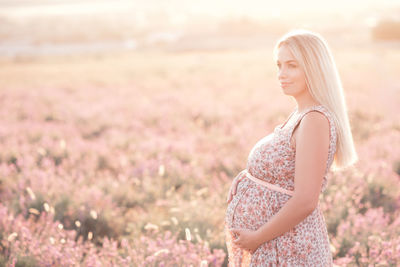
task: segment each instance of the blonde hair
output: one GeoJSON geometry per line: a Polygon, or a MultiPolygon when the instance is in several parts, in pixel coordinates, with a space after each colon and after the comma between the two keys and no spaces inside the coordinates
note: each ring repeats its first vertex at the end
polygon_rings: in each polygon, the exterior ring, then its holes
{"type": "Polygon", "coordinates": [[[358,159],[355,149],[347,111],[343,89],[339,75],[333,57],[327,44],[323,37],[316,33],[305,30],[293,30],[286,34],[278,40],[274,50],[275,57],[279,48],[284,45],[290,50],[297,61],[304,71],[306,79],[306,84],[312,97],[322,105],[326,107],[333,115],[333,117],[337,131],[337,147],[332,168],[335,170],[345,168],[355,163],[358,159]]]}

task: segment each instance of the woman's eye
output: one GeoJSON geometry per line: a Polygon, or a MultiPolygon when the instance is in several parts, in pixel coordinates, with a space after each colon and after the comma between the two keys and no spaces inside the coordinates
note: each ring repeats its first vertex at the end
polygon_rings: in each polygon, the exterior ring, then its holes
{"type": "Polygon", "coordinates": [[[296,65],[290,64],[289,67],[294,68],[296,67],[296,65]]]}

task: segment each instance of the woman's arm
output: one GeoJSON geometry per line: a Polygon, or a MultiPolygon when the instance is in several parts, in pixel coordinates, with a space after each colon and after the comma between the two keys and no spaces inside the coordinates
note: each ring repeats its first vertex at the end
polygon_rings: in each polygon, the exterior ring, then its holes
{"type": "Polygon", "coordinates": [[[245,230],[233,231],[240,235],[236,240],[237,244],[243,248],[253,251],[262,244],[283,234],[291,229],[306,218],[317,206],[328,157],[329,143],[329,123],[323,114],[316,112],[309,112],[302,120],[298,128],[296,139],[295,178],[295,189],[294,194],[276,214],[266,223],[255,232],[245,230]]]}

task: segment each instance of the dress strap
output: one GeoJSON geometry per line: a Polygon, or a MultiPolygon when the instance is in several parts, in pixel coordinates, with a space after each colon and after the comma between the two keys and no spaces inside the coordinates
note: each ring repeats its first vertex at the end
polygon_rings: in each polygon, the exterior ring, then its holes
{"type": "Polygon", "coordinates": [[[288,117],[285,122],[280,125],[279,128],[280,129],[282,129],[289,121],[296,112],[298,110],[296,109],[293,111],[292,112],[288,117]]]}

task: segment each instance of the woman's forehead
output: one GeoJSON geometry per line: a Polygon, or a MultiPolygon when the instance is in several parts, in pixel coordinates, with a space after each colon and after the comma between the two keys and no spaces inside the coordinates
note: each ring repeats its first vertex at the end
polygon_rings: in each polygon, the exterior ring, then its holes
{"type": "Polygon", "coordinates": [[[288,63],[292,61],[295,62],[297,62],[292,53],[286,46],[283,46],[279,48],[277,55],[277,61],[280,62],[288,63]]]}

